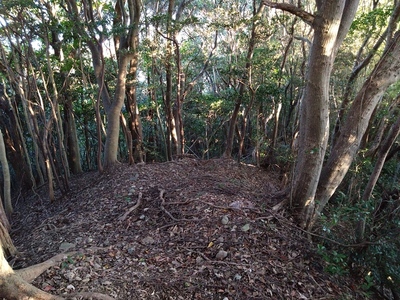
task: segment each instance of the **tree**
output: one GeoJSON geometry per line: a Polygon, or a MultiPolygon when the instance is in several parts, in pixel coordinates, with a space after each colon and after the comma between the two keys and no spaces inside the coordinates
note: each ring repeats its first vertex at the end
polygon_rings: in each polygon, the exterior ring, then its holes
{"type": "Polygon", "coordinates": [[[141,1],[137,0],[133,1],[130,1],[128,5],[130,7],[131,15],[128,19],[124,10],[124,2],[120,3],[118,0],[115,6],[116,17],[114,19],[114,29],[117,33],[130,28],[125,37],[118,34],[114,36],[114,40],[117,53],[124,51],[131,51],[131,57],[127,74],[126,89],[126,105],[129,115],[129,123],[128,142],[129,160],[132,164],[134,155],[140,162],[144,162],[143,139],[142,127],[137,100],[137,75],[139,60],[139,35],[141,11],[141,1]],[[130,40],[126,38],[130,36],[130,40]],[[121,41],[124,45],[121,45],[121,41]],[[134,140],[134,146],[132,143],[134,140]]]}
{"type": "Polygon", "coordinates": [[[14,191],[17,190],[24,192],[31,189],[35,184],[31,166],[27,154],[26,144],[23,138],[21,127],[18,121],[18,117],[14,109],[12,108],[11,99],[6,95],[3,84],[0,84],[0,110],[2,114],[2,118],[0,118],[0,128],[2,128],[3,132],[4,143],[7,145],[6,148],[8,159],[10,166],[15,173],[15,177],[19,179],[19,182],[12,182],[17,185],[14,187],[14,191]]]}
{"type": "MultiPolygon", "coordinates": [[[[381,57],[357,94],[346,116],[346,121],[342,127],[340,136],[338,138],[324,167],[319,183],[317,194],[319,202],[314,211],[314,217],[318,216],[343,179],[351,164],[360,146],[361,141],[366,131],[373,112],[388,87],[400,79],[400,31],[393,36],[381,57]]],[[[391,143],[389,141],[384,143],[391,143]]]]}
{"type": "MultiPolygon", "coordinates": [[[[262,14],[264,10],[264,5],[260,4],[259,8],[257,9],[254,7],[251,28],[251,32],[249,40],[245,64],[245,71],[242,78],[239,81],[238,96],[237,94],[235,105],[230,119],[226,142],[226,147],[224,153],[224,157],[231,157],[232,153],[233,142],[235,130],[237,125],[237,120],[244,96],[246,87],[251,87],[252,75],[252,63],[256,43],[257,39],[256,29],[257,25],[257,20],[262,14]]],[[[240,133],[238,130],[239,139],[243,142],[244,138],[244,132],[240,133]]],[[[253,1],[253,6],[257,4],[253,1]]],[[[241,154],[242,149],[240,149],[241,154]]]]}
{"type": "Polygon", "coordinates": [[[339,48],[349,29],[357,9],[358,1],[350,0],[320,1],[316,0],[317,10],[315,16],[297,7],[289,4],[275,3],[268,1],[263,1],[267,5],[288,11],[300,17],[304,21],[312,26],[314,32],[314,36],[310,51],[306,79],[300,111],[299,147],[291,193],[291,204],[299,224],[304,228],[310,228],[314,219],[314,213],[316,202],[315,195],[328,143],[329,129],[329,82],[335,58],[339,48]]]}
{"type": "Polygon", "coordinates": [[[11,198],[11,181],[10,174],[7,157],[6,156],[6,151],[4,143],[3,135],[1,129],[0,130],[0,163],[3,171],[4,189],[3,188],[4,193],[5,211],[8,217],[11,217],[13,210],[11,198]]]}
{"type": "Polygon", "coordinates": [[[107,116],[106,139],[104,154],[104,164],[106,168],[118,161],[118,145],[120,130],[120,116],[126,93],[127,68],[131,62],[137,60],[137,52],[134,47],[137,47],[137,21],[140,17],[140,1],[129,0],[121,3],[117,2],[117,13],[121,14],[121,22],[116,19],[116,25],[121,25],[114,39],[119,42],[116,46],[117,48],[117,58],[118,68],[116,78],[115,89],[113,98],[110,94],[109,86],[105,80],[105,62],[102,44],[107,35],[106,28],[102,29],[93,25],[95,24],[107,21],[94,9],[92,1],[82,4],[82,10],[84,13],[84,20],[81,19],[77,3],[75,0],[68,0],[65,9],[76,23],[79,29],[78,32],[83,38],[91,52],[94,71],[99,90],[99,94],[101,98],[107,116]],[[126,8],[129,14],[124,13],[126,8]]]}

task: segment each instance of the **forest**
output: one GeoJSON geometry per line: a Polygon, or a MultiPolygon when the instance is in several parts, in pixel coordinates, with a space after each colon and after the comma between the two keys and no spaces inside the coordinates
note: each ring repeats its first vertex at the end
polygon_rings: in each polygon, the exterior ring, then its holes
{"type": "MultiPolygon", "coordinates": [[[[36,210],[29,202],[33,198],[50,210],[58,208],[80,188],[76,180],[102,178],[123,182],[121,165],[142,178],[152,173],[162,183],[161,172],[172,179],[179,172],[176,182],[188,180],[187,186],[193,188],[181,163],[200,172],[209,172],[205,164],[213,164],[216,172],[236,170],[219,177],[231,190],[212,185],[216,191],[238,197],[240,186],[245,196],[260,201],[252,211],[254,224],[268,218],[262,214],[269,211],[275,220],[282,217],[313,245],[326,266],[323,270],[333,276],[349,276],[354,279],[361,299],[400,299],[400,129],[400,1],[396,0],[260,0],[160,0],[156,1],[138,0],[1,0],[0,8],[0,299],[63,299],[29,283],[21,270],[13,270],[11,262],[19,253],[13,242],[14,223],[24,214],[34,214],[36,210]],[[257,181],[260,173],[253,173],[258,186],[245,185],[249,168],[264,172],[265,182],[257,181]],[[236,187],[224,182],[231,175],[236,187]],[[176,163],[176,171],[167,168],[168,163],[176,163]],[[233,163],[244,167],[243,171],[234,168],[233,163]],[[264,192],[264,198],[254,192],[258,189],[264,192]],[[245,179],[238,179],[241,171],[245,179]]],[[[165,201],[175,199],[165,188],[153,187],[150,179],[141,189],[127,192],[128,197],[135,196],[136,205],[120,218],[119,223],[129,221],[128,215],[142,207],[142,199],[160,199],[160,212],[176,222],[190,220],[185,217],[178,219],[169,212],[165,201]]],[[[199,195],[210,187],[199,188],[206,175],[198,173],[199,195]]],[[[210,204],[212,200],[202,203],[223,211],[223,202],[210,204]]],[[[235,297],[231,295],[221,299],[253,299],[248,294],[235,297]]],[[[194,291],[191,299],[212,299],[204,295],[198,297],[194,291]]],[[[106,295],[96,294],[97,299],[110,299],[106,295]]],[[[58,255],[50,264],[58,263],[62,259],[58,255]]]]}

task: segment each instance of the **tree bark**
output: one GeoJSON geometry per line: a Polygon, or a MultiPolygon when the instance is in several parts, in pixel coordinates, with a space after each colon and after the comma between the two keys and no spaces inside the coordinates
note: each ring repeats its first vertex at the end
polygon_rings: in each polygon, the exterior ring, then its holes
{"type": "MultiPolygon", "coordinates": [[[[128,150],[134,155],[130,159],[136,158],[140,162],[144,162],[143,139],[143,134],[137,99],[137,71],[139,60],[139,24],[141,13],[141,3],[137,0],[130,0],[128,5],[131,11],[130,17],[131,28],[127,36],[131,38],[127,41],[127,47],[130,49],[132,57],[129,63],[129,70],[127,75],[126,90],[126,107],[129,114],[129,123],[130,137],[132,141],[129,147],[134,147],[128,150]]],[[[119,26],[122,20],[116,19],[114,22],[114,26],[119,26]]],[[[119,5],[116,5],[116,12],[119,8],[119,5]]]]}
{"type": "Polygon", "coordinates": [[[73,105],[71,99],[66,99],[64,105],[64,123],[65,141],[68,160],[68,164],[70,169],[73,174],[77,174],[82,173],[81,158],[79,145],[76,128],[74,115],[73,112],[73,105]]]}
{"type": "Polygon", "coordinates": [[[3,136],[1,129],[0,130],[0,162],[2,169],[3,173],[4,187],[3,189],[4,195],[5,211],[8,217],[10,218],[13,212],[13,208],[11,198],[11,181],[8,162],[7,159],[5,146],[3,136]]]}
{"type": "MultiPolygon", "coordinates": [[[[61,261],[66,256],[72,253],[67,253],[59,254],[42,263],[14,272],[8,263],[4,255],[2,242],[3,238],[3,233],[0,223],[0,299],[15,300],[61,300],[65,298],[47,293],[37,288],[28,282],[34,279],[50,267],[55,265],[61,261]]],[[[69,297],[74,297],[86,299],[91,299],[114,300],[112,297],[102,294],[90,292],[81,292],[83,293],[70,294],[69,297]]]]}
{"type": "Polygon", "coordinates": [[[314,30],[314,39],[310,50],[308,70],[306,77],[306,84],[300,110],[299,150],[295,168],[295,175],[292,183],[291,202],[294,214],[300,226],[309,229],[315,220],[314,213],[316,202],[315,196],[327,147],[329,131],[329,82],[334,60],[338,50],[348,31],[355,14],[359,1],[349,0],[324,1],[317,1],[317,12],[312,23],[314,30]]]}
{"type": "Polygon", "coordinates": [[[388,87],[400,79],[400,31],[396,33],[389,46],[382,56],[358,93],[350,108],[346,118],[346,121],[342,128],[342,132],[338,138],[332,150],[329,158],[323,169],[318,188],[317,195],[319,202],[314,215],[318,216],[343,179],[349,168],[360,145],[362,138],[365,133],[372,114],[388,87]]]}
{"type": "MultiPolygon", "coordinates": [[[[398,2],[395,7],[392,14],[388,25],[386,29],[379,37],[370,51],[365,58],[361,60],[361,55],[371,35],[368,35],[365,39],[356,56],[355,62],[356,62],[350,75],[345,88],[342,103],[341,103],[336,122],[332,140],[332,144],[334,145],[336,141],[336,137],[340,135],[341,125],[344,121],[345,114],[350,103],[352,98],[352,91],[354,83],[361,71],[367,67],[370,63],[382,44],[386,38],[392,38],[392,29],[398,20],[400,16],[400,2],[398,2]]],[[[373,4],[376,6],[377,2],[373,4]]]]}
{"type": "Polygon", "coordinates": [[[8,231],[10,228],[10,224],[9,226],[8,220],[5,216],[1,201],[1,196],[0,199],[0,245],[2,245],[3,249],[8,256],[14,256],[17,254],[17,250],[14,245],[8,231]]]}
{"type": "Polygon", "coordinates": [[[120,127],[119,119],[122,107],[124,102],[125,96],[125,89],[126,91],[125,83],[127,71],[126,70],[129,60],[127,56],[124,55],[118,59],[118,71],[116,89],[115,94],[112,105],[106,112],[107,116],[107,121],[106,134],[107,134],[104,151],[104,164],[105,168],[106,168],[118,162],[118,147],[120,127]]]}
{"type": "Polygon", "coordinates": [[[33,286],[26,282],[14,272],[8,263],[4,255],[2,242],[4,241],[5,235],[9,235],[4,229],[0,223],[0,298],[10,300],[32,299],[39,300],[54,300],[63,299],[63,298],[55,296],[48,294],[33,286]]]}
{"type": "Polygon", "coordinates": [[[6,149],[8,160],[11,167],[15,173],[15,178],[18,178],[18,182],[12,187],[11,192],[24,192],[30,190],[34,185],[34,179],[30,165],[27,159],[27,151],[20,125],[14,109],[12,107],[9,99],[5,94],[3,85],[0,83],[0,110],[3,112],[3,116],[0,120],[0,128],[4,128],[3,137],[6,149]]]}
{"type": "Polygon", "coordinates": [[[371,196],[385,162],[390,149],[397,138],[400,132],[400,115],[396,121],[391,127],[379,149],[376,162],[375,163],[374,169],[365,188],[361,201],[367,201],[371,196]]]}

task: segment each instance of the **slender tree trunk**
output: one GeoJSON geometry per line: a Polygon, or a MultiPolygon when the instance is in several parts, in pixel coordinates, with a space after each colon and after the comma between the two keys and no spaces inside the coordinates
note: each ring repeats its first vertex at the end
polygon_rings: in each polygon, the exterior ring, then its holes
{"type": "MultiPolygon", "coordinates": [[[[90,170],[92,169],[92,157],[91,159],[92,147],[90,141],[91,140],[89,136],[90,136],[89,128],[89,124],[87,116],[83,116],[84,137],[85,139],[85,162],[87,166],[87,169],[90,170]]],[[[97,117],[96,119],[96,129],[97,127],[97,117]]],[[[98,141],[98,143],[101,143],[101,141],[98,141]]]]}
{"type": "Polygon", "coordinates": [[[392,126],[387,134],[386,138],[380,146],[375,164],[374,169],[366,186],[362,197],[361,201],[367,201],[370,197],[379,177],[385,162],[388,154],[391,148],[398,136],[400,132],[400,115],[392,126]]]}
{"type": "MultiPolygon", "coordinates": [[[[59,107],[59,95],[54,76],[54,73],[51,65],[50,50],[49,48],[50,46],[47,35],[45,33],[46,55],[47,69],[50,83],[52,90],[51,94],[46,87],[45,90],[51,109],[52,117],[54,121],[55,132],[57,136],[58,149],[58,153],[57,153],[60,158],[60,163],[56,168],[63,170],[58,174],[62,174],[63,182],[65,190],[69,190],[69,179],[70,175],[67,156],[66,151],[64,145],[64,135],[61,115],[59,107]]],[[[34,53],[33,48],[30,52],[34,53]]]]}
{"type": "MultiPolygon", "coordinates": [[[[239,91],[236,100],[234,108],[230,119],[229,124],[226,140],[226,147],[223,156],[228,158],[232,156],[233,145],[234,139],[235,129],[237,122],[237,120],[245,91],[246,85],[251,82],[252,66],[252,62],[257,36],[256,31],[257,25],[255,17],[252,24],[251,36],[250,37],[249,44],[246,57],[245,73],[239,84],[239,91]]],[[[261,15],[265,7],[262,3],[261,3],[257,11],[254,10],[254,17],[261,15]]],[[[255,2],[252,4],[255,5],[255,2]]]]}
{"type": "Polygon", "coordinates": [[[101,91],[102,87],[100,87],[100,91],[98,97],[96,101],[95,109],[96,123],[96,130],[98,143],[97,148],[97,154],[96,156],[97,166],[99,173],[103,173],[104,169],[103,170],[102,155],[103,149],[102,128],[102,121],[100,111],[100,103],[101,91]]]}
{"type": "Polygon", "coordinates": [[[44,184],[45,182],[45,176],[46,170],[44,154],[41,147],[41,140],[39,134],[39,127],[37,121],[35,117],[37,113],[40,114],[40,112],[35,112],[32,106],[31,101],[28,101],[24,96],[22,103],[24,113],[26,117],[28,130],[31,134],[34,151],[34,159],[39,179],[39,185],[44,184]]]}
{"type": "Polygon", "coordinates": [[[3,192],[4,190],[4,195],[5,211],[8,217],[9,218],[10,218],[13,212],[13,210],[11,198],[11,180],[10,176],[9,167],[6,155],[6,150],[4,142],[3,135],[1,129],[0,130],[0,162],[2,169],[3,173],[4,187],[3,192]]]}
{"type": "Polygon", "coordinates": [[[144,162],[143,138],[142,124],[141,122],[137,100],[136,91],[136,70],[135,75],[131,74],[134,78],[132,84],[128,85],[126,93],[127,104],[126,106],[129,113],[129,128],[132,141],[132,145],[130,145],[134,148],[129,150],[133,152],[133,157],[140,162],[144,162]]]}
{"type": "Polygon", "coordinates": [[[120,115],[120,119],[121,127],[126,139],[128,152],[128,161],[130,165],[134,164],[134,163],[133,144],[131,132],[127,125],[127,122],[125,117],[124,114],[121,113],[120,115]]]}
{"type": "Polygon", "coordinates": [[[173,109],[173,72],[172,68],[173,50],[173,44],[172,39],[173,33],[171,28],[171,24],[173,17],[173,13],[175,2],[174,0],[168,0],[168,10],[167,14],[168,18],[166,31],[168,32],[167,39],[167,49],[165,69],[166,69],[166,78],[165,103],[165,111],[167,126],[167,145],[168,159],[172,161],[173,155],[177,154],[179,146],[178,139],[177,130],[174,118],[173,109]]]}
{"type": "Polygon", "coordinates": [[[3,85],[0,83],[0,108],[3,112],[3,116],[0,120],[0,127],[4,129],[4,136],[3,136],[9,163],[15,173],[15,177],[19,180],[12,189],[12,191],[22,190],[23,192],[29,190],[33,187],[35,182],[34,179],[29,161],[29,157],[27,151],[21,128],[15,110],[11,105],[10,100],[5,94],[3,85]]]}
{"type": "MultiPolygon", "coordinates": [[[[28,112],[28,100],[26,99],[24,87],[28,85],[21,82],[22,78],[15,75],[14,69],[9,66],[7,68],[7,75],[10,82],[16,94],[16,98],[19,98],[21,103],[23,115],[26,121],[27,130],[32,141],[34,166],[36,166],[36,170],[39,180],[39,184],[44,184],[44,179],[42,171],[42,167],[39,148],[37,141],[38,141],[37,137],[34,132],[33,127],[34,119],[32,119],[32,115],[28,112]]],[[[25,163],[28,167],[28,173],[32,182],[32,186],[35,186],[36,183],[33,175],[31,163],[30,164],[27,148],[24,141],[22,139],[23,136],[19,120],[17,120],[17,115],[15,112],[19,110],[17,110],[17,105],[15,104],[13,108],[14,117],[19,124],[14,124],[13,129],[14,130],[18,129],[19,135],[23,149],[20,153],[25,152],[25,163]]],[[[7,62],[6,56],[3,48],[0,44],[1,58],[2,56],[2,62],[7,62]]],[[[15,69],[20,71],[17,63],[15,69]]],[[[19,170],[17,172],[24,170],[24,168],[18,168],[19,170]]],[[[5,95],[4,91],[2,95],[5,95]]]]}
{"type": "Polygon", "coordinates": [[[182,115],[183,95],[184,75],[182,69],[182,64],[180,54],[180,50],[179,45],[175,36],[174,35],[173,40],[175,47],[175,59],[177,67],[176,84],[177,89],[176,92],[176,100],[174,104],[174,109],[173,107],[177,138],[177,155],[182,155],[184,152],[184,148],[185,144],[184,135],[183,122],[182,115]]]}
{"type": "Polygon", "coordinates": [[[80,151],[75,122],[75,118],[74,118],[72,101],[70,99],[66,99],[64,106],[64,124],[65,130],[64,128],[65,136],[65,146],[67,154],[69,168],[73,174],[78,174],[82,172],[80,151]]]}
{"type": "Polygon", "coordinates": [[[346,118],[346,122],[342,127],[342,132],[337,141],[326,164],[323,169],[318,188],[317,196],[319,201],[316,211],[318,216],[343,179],[349,168],[360,145],[362,138],[365,133],[372,114],[388,87],[400,79],[400,31],[395,35],[386,51],[376,65],[375,68],[358,93],[350,108],[346,118]]]}
{"type": "Polygon", "coordinates": [[[357,54],[355,61],[356,62],[350,75],[345,88],[342,102],[339,110],[334,132],[332,140],[333,140],[333,145],[335,144],[336,140],[340,133],[341,124],[345,122],[344,118],[351,101],[352,97],[354,83],[361,71],[365,69],[368,66],[386,38],[392,38],[392,28],[396,23],[400,16],[400,2],[397,2],[387,27],[383,34],[381,34],[370,51],[362,61],[361,59],[361,55],[364,50],[365,45],[366,45],[372,34],[365,37],[365,39],[357,54]]]}

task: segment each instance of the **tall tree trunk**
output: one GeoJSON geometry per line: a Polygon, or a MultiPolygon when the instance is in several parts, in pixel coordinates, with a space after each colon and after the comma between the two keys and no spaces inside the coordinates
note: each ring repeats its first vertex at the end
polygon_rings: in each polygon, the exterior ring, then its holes
{"type": "Polygon", "coordinates": [[[130,139],[130,146],[128,144],[129,160],[132,164],[134,156],[142,163],[144,159],[143,146],[143,136],[141,123],[137,101],[137,91],[136,87],[137,83],[137,71],[139,60],[139,31],[141,11],[141,2],[138,0],[128,0],[129,18],[126,13],[124,5],[125,1],[116,1],[115,10],[116,13],[113,22],[113,27],[118,31],[125,27],[130,26],[130,28],[125,37],[118,34],[114,35],[114,40],[116,51],[120,55],[125,51],[130,51],[130,60],[126,83],[126,104],[125,106],[129,114],[129,125],[128,125],[130,132],[127,136],[128,140],[130,139]]]}
{"type": "MultiPolygon", "coordinates": [[[[225,150],[223,156],[228,158],[232,156],[234,137],[237,120],[245,91],[246,85],[250,83],[251,76],[252,72],[252,61],[256,42],[257,38],[256,29],[257,27],[256,18],[253,18],[251,33],[247,51],[245,69],[245,73],[243,77],[239,83],[239,91],[236,100],[234,108],[230,119],[229,124],[226,140],[226,145],[225,150]]],[[[257,11],[255,10],[253,11],[254,17],[261,15],[263,11],[265,6],[261,3],[257,11]]],[[[255,5],[255,2],[252,3],[255,5]]]]}
{"type": "MultiPolygon", "coordinates": [[[[104,150],[104,166],[107,168],[118,161],[119,136],[120,130],[120,115],[122,107],[124,103],[126,88],[127,68],[130,62],[134,57],[129,39],[133,38],[132,29],[135,25],[135,1],[131,0],[127,2],[127,13],[125,9],[125,1],[118,2],[116,6],[120,6],[119,10],[116,9],[116,16],[117,24],[120,24],[119,16],[124,22],[122,28],[118,28],[115,34],[114,40],[117,51],[118,71],[115,87],[115,93],[113,98],[110,97],[104,78],[105,64],[103,54],[102,43],[104,38],[103,34],[96,31],[90,26],[84,27],[80,20],[80,14],[78,9],[76,0],[67,0],[68,10],[73,16],[80,28],[79,33],[83,35],[91,52],[94,71],[99,88],[100,94],[107,117],[106,140],[104,150]],[[117,15],[121,13],[124,15],[117,15]]],[[[83,6],[84,14],[87,18],[86,22],[94,24],[98,22],[97,15],[93,13],[93,1],[89,1],[83,6]]]]}
{"type": "Polygon", "coordinates": [[[317,196],[319,201],[315,214],[318,216],[343,179],[349,168],[360,145],[362,138],[365,133],[372,114],[388,87],[400,79],[400,31],[396,33],[389,46],[382,56],[358,93],[350,108],[340,134],[323,169],[318,188],[317,196]]]}
{"type": "Polygon", "coordinates": [[[329,132],[329,81],[333,65],[337,52],[349,29],[358,7],[358,0],[342,0],[326,1],[316,0],[317,11],[315,16],[291,4],[263,1],[267,5],[288,11],[302,18],[306,23],[311,24],[314,30],[314,37],[309,56],[306,84],[300,110],[299,150],[295,168],[291,194],[291,205],[295,216],[300,226],[304,228],[309,228],[313,225],[316,202],[315,196],[327,147],[329,132]]]}
{"type": "MultiPolygon", "coordinates": [[[[13,124],[13,131],[18,130],[18,134],[20,138],[23,150],[19,154],[25,153],[25,163],[28,168],[32,186],[36,185],[34,178],[26,144],[22,139],[23,136],[22,131],[20,126],[21,120],[17,119],[17,108],[16,99],[20,99],[22,110],[22,114],[25,119],[27,130],[32,141],[33,153],[33,165],[35,166],[39,184],[44,184],[44,179],[42,171],[43,167],[42,160],[40,159],[41,155],[38,144],[38,140],[33,128],[33,124],[35,121],[30,113],[29,109],[30,109],[24,88],[26,88],[28,85],[21,77],[16,75],[16,73],[22,73],[19,64],[15,64],[14,69],[9,66],[6,68],[7,72],[7,77],[11,84],[16,95],[14,98],[13,107],[12,111],[17,124],[13,124]]],[[[1,56],[3,64],[7,62],[7,61],[4,49],[2,45],[0,45],[1,56]]],[[[18,172],[22,171],[26,168],[19,168],[18,172]]],[[[4,98],[6,94],[3,92],[4,98]]],[[[19,162],[22,163],[23,159],[19,162]]],[[[9,106],[6,103],[5,106],[9,106]]]]}
{"type": "MultiPolygon", "coordinates": [[[[57,136],[58,149],[57,153],[60,158],[60,162],[58,166],[57,165],[58,173],[63,179],[64,189],[69,191],[69,180],[70,174],[67,155],[64,145],[64,135],[60,110],[59,105],[59,95],[57,87],[55,80],[54,73],[51,65],[50,50],[50,45],[47,32],[44,34],[44,38],[46,46],[46,56],[47,68],[50,84],[52,89],[51,94],[46,87],[45,89],[46,95],[49,101],[51,109],[52,117],[54,120],[55,133],[57,136]]],[[[46,22],[43,18],[43,23],[47,23],[46,22]]],[[[33,48],[30,52],[34,53],[33,48]]],[[[55,174],[57,172],[54,170],[55,174]]]]}
{"type": "Polygon", "coordinates": [[[164,102],[166,119],[167,127],[167,152],[168,160],[172,160],[174,154],[177,154],[177,150],[179,146],[178,143],[177,129],[175,123],[173,112],[173,73],[172,69],[173,49],[172,35],[173,35],[171,22],[172,24],[173,13],[175,2],[174,0],[169,0],[168,3],[167,21],[167,25],[166,30],[168,34],[167,37],[167,50],[165,67],[166,71],[166,86],[164,102]]]}
{"type": "Polygon", "coordinates": [[[78,174],[82,172],[81,159],[79,144],[78,140],[77,133],[73,111],[73,105],[71,99],[66,99],[64,105],[64,122],[65,142],[65,146],[67,154],[69,168],[73,174],[78,174]]]}
{"type": "Polygon", "coordinates": [[[25,117],[26,117],[28,130],[32,139],[33,146],[34,150],[34,160],[36,167],[36,171],[38,175],[39,181],[38,185],[44,184],[45,180],[45,176],[46,170],[44,154],[43,150],[41,146],[41,140],[39,131],[39,127],[37,123],[37,119],[36,118],[37,114],[41,114],[41,112],[35,111],[32,106],[32,102],[27,100],[24,96],[22,99],[22,104],[25,117]]]}
{"type": "Polygon", "coordinates": [[[177,137],[177,155],[182,155],[184,152],[185,143],[184,134],[182,114],[183,96],[184,77],[185,78],[182,68],[182,65],[180,53],[180,48],[175,35],[174,34],[173,40],[175,47],[175,58],[177,70],[176,79],[176,98],[173,109],[176,129],[177,137]]]}
{"type": "Polygon", "coordinates": [[[20,125],[15,110],[11,105],[10,100],[6,95],[2,84],[0,84],[0,110],[3,112],[3,116],[0,120],[0,128],[4,128],[4,136],[3,136],[6,147],[6,151],[9,163],[15,173],[15,177],[19,180],[12,189],[13,192],[18,190],[23,192],[29,190],[34,186],[35,182],[29,160],[25,143],[20,125]]]}
{"type": "MultiPolygon", "coordinates": [[[[351,73],[347,81],[345,88],[342,102],[339,110],[338,115],[336,122],[332,140],[333,140],[332,144],[335,145],[336,139],[340,133],[341,124],[345,122],[344,120],[347,110],[352,98],[353,87],[356,80],[361,71],[365,69],[370,63],[385,40],[385,38],[392,38],[392,30],[393,26],[397,23],[400,15],[400,2],[397,2],[396,6],[395,6],[387,27],[385,31],[379,37],[370,51],[365,58],[361,60],[361,56],[368,41],[371,37],[372,33],[366,37],[356,56],[355,64],[351,73]]],[[[374,2],[375,7],[378,2],[374,2]]],[[[376,7],[372,8],[375,9],[376,7]]]]}
{"type": "Polygon", "coordinates": [[[1,129],[0,130],[0,162],[2,169],[3,173],[4,187],[3,192],[4,190],[4,195],[5,211],[8,217],[9,218],[10,218],[13,212],[13,210],[11,198],[11,180],[10,176],[9,167],[6,155],[6,150],[4,142],[3,135],[1,129]]]}

